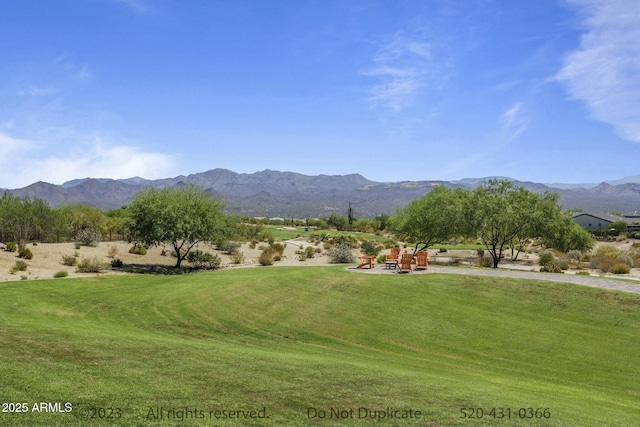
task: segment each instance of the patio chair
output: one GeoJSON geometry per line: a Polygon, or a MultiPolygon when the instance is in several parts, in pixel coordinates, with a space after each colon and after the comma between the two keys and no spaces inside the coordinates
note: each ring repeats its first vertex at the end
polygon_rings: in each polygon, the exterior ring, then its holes
{"type": "Polygon", "coordinates": [[[356,253],[360,263],[356,268],[361,268],[367,265],[370,269],[374,268],[374,262],[375,256],[365,255],[362,254],[359,249],[356,249],[356,253]]]}
{"type": "Polygon", "coordinates": [[[385,255],[385,268],[397,268],[399,260],[400,247],[392,247],[389,255],[385,255]]]}
{"type": "Polygon", "coordinates": [[[428,267],[428,263],[429,259],[427,251],[418,251],[416,255],[416,270],[426,270],[428,267]]]}
{"type": "Polygon", "coordinates": [[[399,268],[398,272],[401,273],[410,273],[412,269],[413,254],[409,253],[404,253],[400,259],[399,268]]]}

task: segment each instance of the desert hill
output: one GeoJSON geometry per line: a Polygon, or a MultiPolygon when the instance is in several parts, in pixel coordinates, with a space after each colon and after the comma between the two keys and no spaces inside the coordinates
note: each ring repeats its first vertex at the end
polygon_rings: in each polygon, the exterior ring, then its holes
{"type": "MultiPolygon", "coordinates": [[[[119,180],[104,178],[89,178],[72,180],[60,185],[38,182],[23,188],[10,190],[14,195],[43,198],[53,207],[68,203],[85,203],[103,210],[113,209],[125,205],[140,191],[149,186],[161,188],[182,184],[196,184],[224,200],[228,211],[252,216],[321,217],[336,213],[345,214],[350,201],[357,217],[370,217],[380,213],[393,214],[396,208],[424,195],[437,185],[470,189],[483,182],[485,178],[464,179],[457,181],[407,181],[387,183],[371,181],[359,174],[311,176],[293,172],[283,172],[268,170],[247,174],[218,168],[195,174],[152,180],[137,177],[119,180]]],[[[627,212],[640,210],[640,183],[626,182],[615,185],[604,183],[588,188],[559,183],[558,188],[543,184],[513,180],[515,184],[540,193],[547,191],[558,193],[563,207],[567,209],[579,208],[585,211],[616,211],[627,212]]]]}

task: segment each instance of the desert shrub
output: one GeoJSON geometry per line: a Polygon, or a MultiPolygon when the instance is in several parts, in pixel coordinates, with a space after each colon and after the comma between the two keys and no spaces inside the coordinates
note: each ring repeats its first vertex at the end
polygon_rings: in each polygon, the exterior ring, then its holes
{"type": "Polygon", "coordinates": [[[585,276],[590,276],[590,273],[587,271],[578,271],[574,274],[578,275],[585,276]]]}
{"type": "Polygon", "coordinates": [[[611,273],[616,274],[628,274],[630,271],[630,267],[628,264],[624,263],[618,263],[611,268],[611,273]]]}
{"type": "Polygon", "coordinates": [[[107,256],[110,258],[114,258],[118,251],[118,249],[116,246],[112,246],[110,245],[107,252],[107,256]]]}
{"type": "Polygon", "coordinates": [[[570,250],[567,254],[567,258],[572,261],[579,262],[582,258],[583,254],[582,251],[578,250],[570,250]]]}
{"type": "Polygon", "coordinates": [[[33,255],[30,249],[26,248],[20,248],[18,251],[18,257],[21,258],[28,259],[32,259],[33,255]]]}
{"type": "Polygon", "coordinates": [[[613,247],[600,247],[592,257],[591,260],[591,264],[592,268],[596,268],[601,270],[604,273],[610,272],[616,265],[622,263],[626,264],[630,268],[634,266],[632,256],[613,247]]]}
{"type": "Polygon", "coordinates": [[[199,250],[192,250],[187,256],[187,261],[191,264],[196,268],[200,268],[215,269],[219,268],[221,264],[221,259],[216,255],[206,252],[199,250]]]}
{"type": "Polygon", "coordinates": [[[303,252],[299,252],[298,255],[298,260],[302,262],[305,261],[306,261],[307,257],[305,253],[303,252]]]}
{"type": "Polygon", "coordinates": [[[75,255],[63,255],[62,258],[62,264],[66,266],[75,266],[77,262],[77,256],[75,255]]]}
{"type": "Polygon", "coordinates": [[[223,251],[228,253],[229,255],[233,255],[239,251],[241,247],[241,243],[236,241],[229,241],[222,243],[219,247],[219,249],[223,251]]]}
{"type": "Polygon", "coordinates": [[[361,244],[361,248],[363,252],[367,255],[377,256],[380,251],[380,249],[374,241],[366,241],[361,244]]]}
{"type": "Polygon", "coordinates": [[[258,241],[254,240],[252,240],[249,244],[249,248],[251,249],[255,249],[258,243],[258,241]]]}
{"type": "Polygon", "coordinates": [[[274,234],[269,231],[265,231],[261,233],[259,237],[261,241],[266,242],[267,242],[270,244],[271,244],[275,242],[274,234]]]}
{"type": "Polygon", "coordinates": [[[26,271],[28,266],[28,265],[25,261],[19,260],[14,263],[14,264],[11,268],[9,273],[14,274],[18,271],[26,271]]]}
{"type": "Polygon", "coordinates": [[[243,252],[238,250],[239,251],[235,251],[231,256],[231,262],[234,264],[241,264],[243,263],[245,259],[244,254],[243,252]]]}
{"type": "Polygon", "coordinates": [[[557,261],[556,262],[556,263],[561,270],[568,270],[570,266],[570,263],[568,259],[561,259],[557,261]]]}
{"type": "Polygon", "coordinates": [[[6,246],[6,248],[5,250],[9,252],[14,252],[17,250],[17,246],[15,242],[7,242],[5,246],[6,246]]]}
{"type": "Polygon", "coordinates": [[[128,252],[132,254],[142,255],[146,255],[147,253],[147,248],[143,245],[137,244],[133,244],[135,245],[131,247],[128,252]]]}
{"type": "Polygon", "coordinates": [[[80,249],[82,245],[80,243],[76,242],[74,245],[75,249],[79,249],[78,250],[80,249]]]}
{"type": "Polygon", "coordinates": [[[276,262],[281,261],[282,257],[283,256],[279,253],[277,252],[273,254],[273,260],[276,262]]]}
{"type": "Polygon", "coordinates": [[[539,265],[543,267],[555,261],[555,258],[552,252],[548,251],[543,251],[545,252],[540,252],[539,257],[539,265]]]}
{"type": "Polygon", "coordinates": [[[286,244],[278,243],[273,243],[269,245],[273,250],[281,255],[282,255],[286,247],[286,244]]]}
{"type": "Polygon", "coordinates": [[[83,228],[76,233],[75,240],[83,246],[90,246],[92,247],[97,246],[102,237],[100,233],[96,230],[92,228],[83,228]]]}
{"type": "Polygon", "coordinates": [[[481,267],[490,268],[494,267],[493,262],[494,264],[493,259],[491,255],[489,254],[483,254],[483,256],[479,257],[478,261],[481,267]]]}
{"type": "Polygon", "coordinates": [[[55,273],[54,273],[53,277],[56,278],[63,278],[68,276],[68,272],[66,271],[59,271],[55,273]]]}
{"type": "Polygon", "coordinates": [[[560,267],[555,261],[551,261],[544,265],[540,268],[540,272],[559,273],[563,273],[562,269],[560,267]]]}
{"type": "Polygon", "coordinates": [[[379,264],[384,264],[386,260],[386,257],[383,253],[376,258],[376,262],[379,264]]]}
{"type": "Polygon", "coordinates": [[[111,267],[114,268],[122,268],[124,264],[123,265],[123,261],[117,258],[111,261],[111,267]]]}
{"type": "Polygon", "coordinates": [[[330,254],[330,262],[335,264],[344,263],[354,263],[354,256],[351,245],[345,242],[336,244],[337,245],[331,249],[330,254]]]}
{"type": "Polygon", "coordinates": [[[84,258],[77,264],[76,271],[82,273],[96,273],[101,271],[107,268],[107,265],[103,262],[96,256],[90,258],[84,258]]]}
{"type": "Polygon", "coordinates": [[[310,246],[305,249],[304,253],[307,259],[308,258],[314,258],[315,254],[315,248],[310,246]]]}
{"type": "Polygon", "coordinates": [[[258,262],[259,260],[260,265],[264,266],[268,266],[273,264],[274,262],[274,258],[272,254],[266,252],[262,252],[260,256],[258,262]]]}

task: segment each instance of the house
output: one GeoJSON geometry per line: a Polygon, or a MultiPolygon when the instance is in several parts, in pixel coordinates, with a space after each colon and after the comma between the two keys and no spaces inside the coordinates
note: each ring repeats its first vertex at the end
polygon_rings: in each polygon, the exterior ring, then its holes
{"type": "Polygon", "coordinates": [[[597,213],[599,214],[581,213],[576,214],[572,217],[576,223],[587,230],[592,231],[605,231],[609,229],[612,222],[623,221],[627,223],[627,231],[630,233],[640,232],[640,213],[636,211],[632,214],[627,214],[620,216],[609,214],[597,213]]]}
{"type": "Polygon", "coordinates": [[[579,225],[585,229],[590,231],[599,230],[608,230],[611,223],[618,221],[620,217],[608,214],[598,214],[598,215],[586,213],[578,213],[573,216],[574,221],[579,225]]]}

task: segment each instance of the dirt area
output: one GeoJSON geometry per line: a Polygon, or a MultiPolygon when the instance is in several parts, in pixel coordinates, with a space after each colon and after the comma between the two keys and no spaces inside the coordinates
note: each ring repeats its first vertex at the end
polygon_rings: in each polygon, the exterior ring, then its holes
{"type": "MultiPolygon", "coordinates": [[[[176,264],[176,259],[169,255],[162,255],[162,247],[150,247],[146,255],[136,255],[128,252],[132,244],[121,241],[101,242],[95,247],[83,246],[78,250],[73,242],[29,244],[27,247],[33,252],[33,259],[24,261],[29,265],[26,270],[11,274],[10,269],[19,258],[13,253],[0,250],[0,281],[47,279],[53,278],[54,273],[65,270],[69,277],[84,277],[123,274],[127,274],[120,270],[107,269],[100,273],[78,273],[75,266],[66,266],[62,264],[62,256],[72,256],[78,253],[78,259],[97,257],[109,265],[113,259],[120,259],[126,265],[153,265],[170,267],[176,264]]],[[[281,261],[276,262],[273,266],[313,266],[329,264],[329,257],[327,253],[318,254],[301,262],[296,251],[311,244],[302,238],[285,241],[286,247],[281,261]]],[[[243,244],[240,250],[244,253],[244,263],[233,265],[231,256],[223,252],[212,249],[209,245],[200,244],[195,248],[217,254],[222,260],[222,268],[259,267],[258,260],[261,250],[257,248],[251,249],[248,244],[243,244]]],[[[474,265],[475,250],[453,250],[446,253],[439,253],[438,249],[430,249],[430,265],[445,265],[451,263],[452,258],[458,260],[460,266],[474,265]]],[[[515,264],[508,259],[500,263],[499,270],[539,271],[537,254],[523,254],[515,264]]],[[[605,275],[608,277],[640,279],[640,268],[635,267],[628,275],[605,275]]],[[[630,249],[633,240],[620,242],[606,243],[598,243],[598,245],[612,245],[624,250],[630,249]]],[[[603,276],[598,270],[587,270],[591,276],[603,276]]],[[[376,270],[384,270],[384,265],[376,264],[376,270]]],[[[564,274],[575,274],[576,270],[566,270],[564,274]]],[[[182,266],[189,267],[188,263],[184,261],[182,266]]]]}
{"type": "MultiPolygon", "coordinates": [[[[175,265],[177,259],[169,255],[162,255],[163,247],[153,247],[149,248],[146,255],[129,254],[132,244],[122,241],[106,242],[102,241],[95,247],[82,246],[78,250],[73,242],[61,243],[52,243],[28,244],[27,248],[34,254],[31,260],[24,260],[28,266],[26,271],[18,271],[14,274],[10,274],[10,269],[19,259],[15,253],[0,250],[0,281],[18,280],[51,279],[56,272],[66,271],[69,277],[87,277],[99,275],[127,274],[123,271],[107,269],[100,273],[77,273],[75,266],[66,266],[62,264],[62,257],[78,254],[78,261],[96,256],[104,262],[109,264],[115,259],[119,259],[126,265],[156,265],[170,267],[175,265]]],[[[329,263],[328,254],[319,254],[300,262],[297,252],[301,246],[306,247],[310,245],[305,239],[296,239],[288,241],[281,261],[273,265],[291,265],[302,266],[325,265],[329,263]]],[[[232,264],[231,256],[223,252],[215,250],[206,244],[198,244],[195,248],[216,254],[222,259],[222,268],[230,268],[259,266],[258,259],[262,251],[256,248],[251,250],[248,244],[243,244],[240,250],[244,253],[244,262],[240,264],[232,264]]],[[[189,267],[188,263],[183,260],[182,267],[189,267]]],[[[170,246],[163,248],[171,250],[170,246]]]]}

